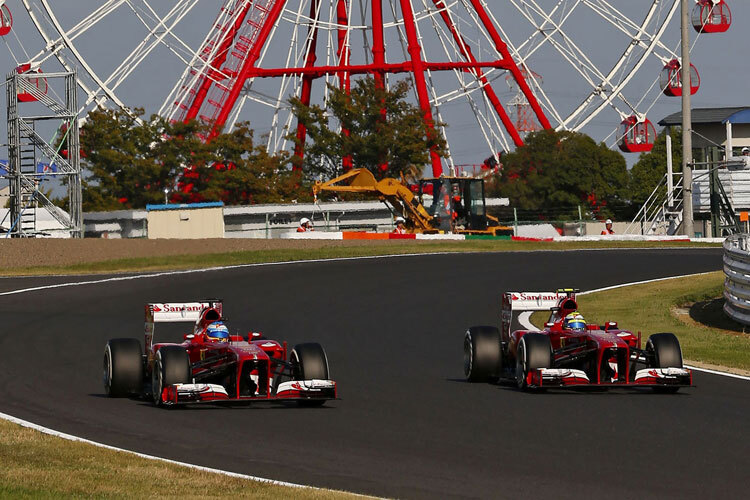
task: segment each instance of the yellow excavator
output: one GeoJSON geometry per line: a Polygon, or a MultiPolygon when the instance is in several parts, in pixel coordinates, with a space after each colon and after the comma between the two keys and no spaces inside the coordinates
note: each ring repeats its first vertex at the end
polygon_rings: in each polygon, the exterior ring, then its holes
{"type": "Polygon", "coordinates": [[[385,178],[378,181],[368,169],[358,168],[325,182],[316,181],[313,187],[313,193],[316,199],[320,192],[347,193],[358,193],[375,197],[386,204],[395,216],[401,216],[405,219],[407,232],[428,234],[449,233],[487,235],[507,235],[513,232],[512,227],[501,226],[496,218],[487,214],[484,192],[484,180],[480,178],[443,176],[436,178],[425,178],[420,180],[415,193],[402,181],[392,178],[385,178]]]}

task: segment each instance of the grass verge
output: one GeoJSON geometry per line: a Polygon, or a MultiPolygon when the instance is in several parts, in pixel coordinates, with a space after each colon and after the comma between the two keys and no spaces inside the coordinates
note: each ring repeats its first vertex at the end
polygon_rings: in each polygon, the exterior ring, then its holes
{"type": "Polygon", "coordinates": [[[588,249],[633,248],[656,248],[717,247],[721,244],[686,242],[664,242],[654,241],[636,242],[614,241],[578,242],[542,242],[473,240],[471,241],[406,243],[395,241],[388,244],[348,246],[342,245],[308,249],[284,249],[239,251],[235,252],[186,255],[164,255],[148,257],[103,260],[62,266],[42,266],[6,268],[0,272],[6,276],[69,274],[101,274],[105,273],[192,269],[268,262],[389,255],[444,252],[488,252],[545,250],[550,251],[588,249]]]}
{"type": "MultiPolygon", "coordinates": [[[[635,332],[642,331],[644,346],[649,334],[661,332],[672,332],[679,338],[686,364],[690,362],[724,368],[737,369],[743,372],[750,370],[750,335],[742,332],[742,326],[728,319],[721,309],[723,301],[717,298],[722,296],[724,274],[720,271],[712,273],[625,287],[578,297],[579,308],[588,322],[601,324],[609,320],[618,322],[619,327],[635,332]]],[[[546,319],[545,315],[536,314],[531,317],[534,324],[540,326],[546,319]]]]}
{"type": "Polygon", "coordinates": [[[132,454],[105,449],[84,443],[68,441],[5,421],[0,420],[0,491],[1,498],[116,497],[132,498],[161,497],[181,497],[194,498],[217,497],[236,497],[264,499],[351,499],[354,495],[336,491],[285,487],[191,469],[159,461],[144,459],[132,454]]]}

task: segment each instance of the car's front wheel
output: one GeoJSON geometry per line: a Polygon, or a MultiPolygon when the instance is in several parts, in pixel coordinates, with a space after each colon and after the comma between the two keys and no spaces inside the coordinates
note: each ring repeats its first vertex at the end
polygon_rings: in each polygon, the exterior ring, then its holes
{"type": "Polygon", "coordinates": [[[183,347],[175,345],[168,345],[160,348],[156,353],[152,372],[152,393],[155,405],[164,405],[163,393],[165,388],[175,384],[189,383],[191,379],[191,373],[188,353],[183,347]]]}
{"type": "MultiPolygon", "coordinates": [[[[679,341],[675,335],[671,333],[658,333],[650,336],[646,345],[647,359],[649,359],[651,368],[683,368],[683,362],[681,349],[679,341]]],[[[674,386],[658,386],[653,389],[658,392],[674,393],[678,391],[680,387],[674,386]]]]}
{"type": "Polygon", "coordinates": [[[531,371],[543,368],[551,368],[552,358],[552,353],[551,344],[549,338],[545,335],[537,333],[525,333],[519,342],[516,354],[516,379],[519,389],[528,390],[528,375],[531,371]]]}
{"type": "MultiPolygon", "coordinates": [[[[294,380],[310,380],[314,379],[329,380],[329,367],[326,353],[322,346],[317,343],[306,343],[296,345],[293,349],[290,355],[290,361],[292,365],[292,375],[294,380]]],[[[301,400],[298,404],[306,406],[320,406],[324,404],[326,400],[301,400]]]]}

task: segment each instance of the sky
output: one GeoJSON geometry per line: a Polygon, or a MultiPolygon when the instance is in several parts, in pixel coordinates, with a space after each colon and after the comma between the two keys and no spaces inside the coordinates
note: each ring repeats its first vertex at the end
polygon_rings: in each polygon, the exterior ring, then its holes
{"type": "MultiPolygon", "coordinates": [[[[693,98],[693,107],[708,107],[749,105],[747,50],[750,46],[744,27],[750,19],[750,2],[743,0],[729,0],[735,23],[726,34],[701,34],[690,56],[701,76],[701,88],[693,98]]],[[[143,27],[126,3],[76,41],[83,59],[100,75],[108,76],[123,57],[144,38],[143,27]]],[[[148,114],[156,112],[185,65],[164,47],[158,47],[123,83],[116,92],[128,106],[145,108],[148,114]]],[[[574,65],[567,63],[550,45],[546,45],[530,60],[530,68],[542,77],[541,87],[555,107],[563,113],[577,105],[591,89],[577,74],[574,65]]],[[[628,40],[584,8],[571,13],[565,24],[566,33],[594,64],[604,69],[608,69],[626,48],[628,40]]],[[[444,121],[448,123],[448,134],[454,161],[458,164],[480,163],[491,152],[482,138],[473,113],[467,106],[452,102],[442,107],[444,121]]],[[[20,0],[7,0],[6,5],[12,12],[14,23],[13,32],[3,38],[4,44],[0,44],[0,65],[8,72],[19,62],[40,50],[43,44],[20,0]]],[[[202,0],[178,25],[179,36],[188,46],[197,47],[208,30],[222,2],[215,0],[202,0]]],[[[515,45],[521,44],[534,30],[509,0],[488,2],[503,31],[515,45]]],[[[80,1],[49,1],[62,26],[71,26],[104,2],[80,1]]],[[[638,101],[659,75],[662,63],[652,58],[637,72],[625,93],[630,102],[638,101]]],[[[599,114],[582,131],[611,145],[620,118],[614,111],[608,110],[599,114]]],[[[267,55],[264,66],[279,65],[285,56],[290,33],[281,26],[267,55]]],[[[611,4],[635,21],[642,18],[651,2],[644,0],[609,0],[611,4]]],[[[680,99],[663,97],[654,103],[647,116],[655,124],[665,116],[680,109],[680,99]]],[[[249,119],[259,136],[268,131],[271,117],[266,110],[249,107],[241,119],[249,119]]],[[[666,45],[676,49],[679,35],[679,11],[661,38],[666,45]]],[[[514,94],[501,76],[493,82],[502,102],[508,102],[514,94]]],[[[425,29],[423,43],[426,56],[440,61],[438,48],[425,29]]],[[[389,51],[398,48],[393,28],[385,28],[389,51]]],[[[354,37],[352,53],[353,62],[364,50],[358,38],[354,37]]],[[[172,2],[152,2],[160,15],[171,7],[172,2]]],[[[558,1],[538,0],[538,4],[550,12],[558,1]]],[[[443,75],[435,76],[438,84],[456,87],[443,75]]],[[[480,39],[465,25],[466,38],[471,42],[480,39]]],[[[264,96],[276,91],[269,86],[267,90],[258,84],[257,88],[264,96]]],[[[48,61],[42,69],[48,72],[60,67],[48,61]]],[[[389,53],[392,61],[399,58],[399,50],[389,53]]],[[[638,157],[631,154],[626,157],[630,166],[638,157]]],[[[0,123],[0,133],[6,138],[5,123],[0,123]]],[[[650,96],[639,109],[644,109],[651,101],[650,96]]],[[[691,28],[690,34],[694,42],[697,34],[691,28]]],[[[316,92],[322,93],[322,85],[317,85],[316,92]]],[[[140,0],[132,0],[133,5],[140,6],[140,0]]],[[[290,1],[288,5],[293,6],[300,0],[290,1]]],[[[416,6],[423,0],[411,0],[416,6]]],[[[475,52],[483,52],[480,43],[475,52]]],[[[672,3],[662,0],[662,6],[672,3]]]]}

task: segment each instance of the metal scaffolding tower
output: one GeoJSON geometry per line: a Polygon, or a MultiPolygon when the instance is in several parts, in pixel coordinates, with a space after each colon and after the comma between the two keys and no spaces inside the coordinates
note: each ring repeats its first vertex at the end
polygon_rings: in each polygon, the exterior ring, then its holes
{"type": "Polygon", "coordinates": [[[71,237],[78,238],[83,237],[81,179],[76,74],[72,72],[44,73],[29,71],[22,73],[15,71],[6,76],[8,151],[9,158],[6,178],[9,182],[9,194],[10,218],[5,224],[7,234],[14,237],[34,237],[42,234],[37,225],[37,216],[42,211],[48,212],[62,227],[54,231],[69,232],[71,237]],[[67,212],[52,203],[40,188],[44,179],[59,179],[67,189],[67,212]],[[58,122],[57,133],[50,144],[37,131],[39,122],[58,122]],[[33,103],[33,110],[44,110],[39,114],[22,116],[18,104],[33,103]],[[54,90],[62,80],[64,84],[63,99],[54,90]]]}

